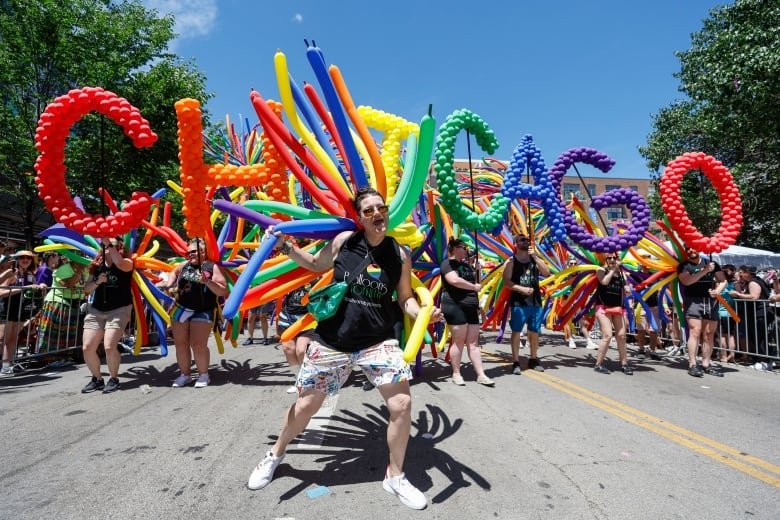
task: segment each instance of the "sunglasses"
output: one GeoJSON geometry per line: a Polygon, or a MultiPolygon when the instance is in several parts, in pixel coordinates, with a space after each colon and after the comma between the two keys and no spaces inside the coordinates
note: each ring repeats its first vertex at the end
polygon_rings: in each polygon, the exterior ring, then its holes
{"type": "Polygon", "coordinates": [[[199,251],[197,250],[188,250],[187,253],[189,255],[194,255],[199,253],[199,251]]]}
{"type": "Polygon", "coordinates": [[[616,257],[606,257],[605,260],[608,261],[615,261],[616,259],[616,257]]]}
{"type": "Polygon", "coordinates": [[[27,256],[18,256],[20,257],[16,257],[20,260],[28,260],[32,261],[33,259],[33,257],[27,256]]]}
{"type": "Polygon", "coordinates": [[[363,217],[372,217],[376,212],[383,216],[387,216],[389,208],[388,205],[383,204],[377,206],[364,208],[360,211],[363,217]]]}

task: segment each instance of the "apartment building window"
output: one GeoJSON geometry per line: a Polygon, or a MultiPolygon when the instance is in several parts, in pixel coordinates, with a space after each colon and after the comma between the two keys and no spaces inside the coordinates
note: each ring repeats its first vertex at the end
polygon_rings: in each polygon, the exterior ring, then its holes
{"type": "Polygon", "coordinates": [[[629,189],[637,193],[639,193],[639,187],[636,185],[631,185],[630,184],[629,189]]]}
{"type": "Polygon", "coordinates": [[[564,183],[563,188],[563,198],[567,201],[571,199],[572,195],[578,197],[580,196],[579,191],[579,185],[575,183],[564,183]]]}
{"type": "Polygon", "coordinates": [[[619,189],[621,188],[621,185],[613,185],[607,184],[605,187],[605,191],[607,191],[619,189]]]}
{"type": "Polygon", "coordinates": [[[611,207],[606,209],[607,220],[610,221],[619,220],[625,218],[625,211],[623,207],[611,207]]]}
{"type": "Polygon", "coordinates": [[[591,196],[595,196],[597,194],[596,189],[596,185],[594,184],[587,184],[587,188],[589,193],[591,196]]]}

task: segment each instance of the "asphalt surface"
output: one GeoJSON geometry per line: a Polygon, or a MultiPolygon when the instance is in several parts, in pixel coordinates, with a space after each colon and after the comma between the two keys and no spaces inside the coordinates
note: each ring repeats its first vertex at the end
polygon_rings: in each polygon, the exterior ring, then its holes
{"type": "MultiPolygon", "coordinates": [[[[463,369],[466,387],[452,384],[449,367],[426,352],[422,372],[413,382],[413,422],[405,469],[409,480],[424,492],[430,503],[425,511],[409,510],[380,486],[387,459],[385,433],[388,415],[379,392],[363,390],[363,376],[355,372],[337,398],[328,399],[310,428],[290,448],[269,487],[253,492],[245,487],[250,471],[276,439],[284,412],[295,397],[285,392],[294,380],[278,345],[229,348],[221,356],[212,348],[211,386],[204,389],[169,387],[177,374],[172,354],[164,359],[152,348],[138,357],[124,356],[120,377],[123,389],[113,394],[80,394],[89,377],[85,365],[34,370],[0,381],[0,418],[2,457],[0,468],[0,519],[182,518],[277,518],[300,519],[425,518],[776,519],[780,514],[780,414],[778,410],[780,375],[725,364],[726,377],[690,378],[682,358],[635,362],[635,376],[598,374],[592,370],[594,350],[568,349],[560,336],[544,335],[541,353],[547,371],[510,375],[509,347],[486,333],[484,350],[488,374],[497,381],[494,389],[477,385],[470,365],[463,369]]],[[[617,367],[617,353],[612,350],[612,367],[617,367]]]]}

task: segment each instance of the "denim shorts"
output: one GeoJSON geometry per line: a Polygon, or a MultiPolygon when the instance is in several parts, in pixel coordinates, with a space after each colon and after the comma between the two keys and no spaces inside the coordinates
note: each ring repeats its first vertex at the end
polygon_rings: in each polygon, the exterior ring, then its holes
{"type": "Polygon", "coordinates": [[[214,311],[195,311],[182,306],[178,304],[174,304],[169,313],[172,320],[180,323],[193,322],[212,323],[214,320],[214,311]]]}
{"type": "Polygon", "coordinates": [[[356,352],[340,352],[313,340],[308,345],[296,384],[300,392],[311,389],[334,396],[347,380],[354,366],[360,367],[368,380],[377,387],[387,384],[412,380],[411,369],[405,361],[397,340],[389,339],[356,352]]]}
{"type": "Polygon", "coordinates": [[[514,305],[511,307],[510,326],[513,332],[521,332],[526,324],[529,332],[539,333],[541,329],[541,325],[543,318],[543,308],[536,306],[526,306],[514,305]]]}

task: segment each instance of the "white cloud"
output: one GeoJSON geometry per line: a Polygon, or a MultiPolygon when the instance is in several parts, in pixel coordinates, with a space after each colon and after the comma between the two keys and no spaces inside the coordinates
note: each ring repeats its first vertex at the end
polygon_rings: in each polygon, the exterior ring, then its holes
{"type": "Polygon", "coordinates": [[[303,19],[303,15],[299,13],[295,13],[291,20],[292,21],[298,23],[302,23],[303,19]]]}
{"type": "Polygon", "coordinates": [[[144,4],[150,8],[155,9],[162,14],[173,14],[175,18],[175,32],[182,38],[187,38],[207,35],[214,28],[217,16],[217,9],[216,0],[143,0],[144,4]]]}

